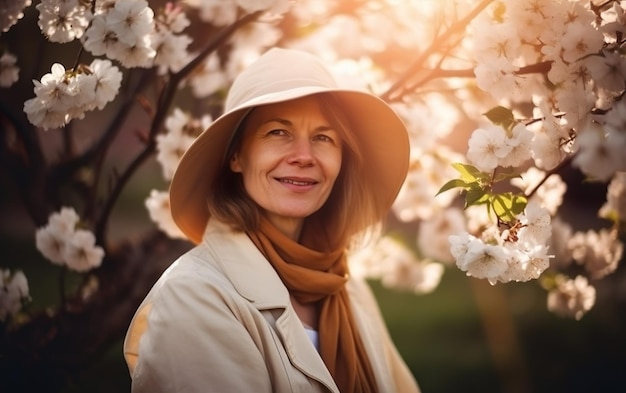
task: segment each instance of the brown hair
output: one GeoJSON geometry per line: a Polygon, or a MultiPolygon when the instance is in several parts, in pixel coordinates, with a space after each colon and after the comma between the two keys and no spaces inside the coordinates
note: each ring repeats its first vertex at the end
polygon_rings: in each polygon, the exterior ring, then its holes
{"type": "MultiPolygon", "coordinates": [[[[342,160],[342,167],[326,203],[317,211],[305,219],[303,231],[315,231],[319,236],[326,235],[322,241],[329,249],[344,245],[348,246],[353,236],[367,230],[380,220],[385,213],[376,208],[373,190],[368,188],[364,171],[364,159],[357,135],[358,131],[351,127],[350,120],[343,111],[341,102],[331,94],[320,93],[315,95],[323,114],[335,130],[340,134],[343,143],[342,160]]],[[[211,188],[208,198],[208,207],[210,215],[231,225],[234,229],[254,233],[258,228],[261,209],[246,193],[240,173],[233,172],[230,168],[229,162],[232,156],[240,147],[247,120],[250,112],[248,112],[239,124],[220,170],[211,188]]]]}

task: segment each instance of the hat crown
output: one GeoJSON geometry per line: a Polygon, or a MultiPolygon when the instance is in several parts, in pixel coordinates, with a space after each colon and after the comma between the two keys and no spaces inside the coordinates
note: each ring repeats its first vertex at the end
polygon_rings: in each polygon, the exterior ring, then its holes
{"type": "Polygon", "coordinates": [[[273,48],[264,54],[255,62],[244,70],[233,83],[230,89],[226,100],[224,110],[228,112],[237,108],[265,102],[274,94],[281,94],[286,91],[302,89],[337,89],[337,82],[319,58],[309,53],[279,48],[273,48]]]}

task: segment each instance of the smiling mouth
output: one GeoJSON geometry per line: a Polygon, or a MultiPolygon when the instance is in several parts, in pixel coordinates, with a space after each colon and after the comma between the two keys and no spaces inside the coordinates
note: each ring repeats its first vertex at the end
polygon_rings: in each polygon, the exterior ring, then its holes
{"type": "Polygon", "coordinates": [[[298,186],[308,186],[312,185],[317,184],[317,181],[313,181],[299,180],[284,178],[278,178],[277,180],[281,182],[282,183],[292,184],[298,186]]]}

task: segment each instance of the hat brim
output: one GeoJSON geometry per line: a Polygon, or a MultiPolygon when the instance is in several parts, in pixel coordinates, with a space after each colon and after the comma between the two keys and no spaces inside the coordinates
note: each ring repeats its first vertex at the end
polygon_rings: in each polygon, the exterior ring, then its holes
{"type": "Polygon", "coordinates": [[[170,206],[173,219],[182,232],[194,243],[200,243],[209,217],[207,198],[224,160],[224,156],[236,127],[250,108],[262,105],[282,102],[320,93],[328,93],[334,96],[345,111],[352,129],[360,143],[363,150],[365,183],[373,194],[379,211],[387,211],[394,201],[407,174],[409,163],[409,141],[405,126],[396,113],[381,99],[369,93],[351,90],[308,86],[285,90],[256,97],[220,116],[203,132],[197,138],[181,158],[170,185],[170,206]]]}

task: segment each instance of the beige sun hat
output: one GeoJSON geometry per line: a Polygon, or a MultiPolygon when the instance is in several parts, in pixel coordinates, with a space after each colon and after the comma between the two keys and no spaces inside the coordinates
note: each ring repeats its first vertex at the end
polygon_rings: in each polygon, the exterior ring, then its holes
{"type": "Polygon", "coordinates": [[[170,206],[174,221],[186,236],[195,243],[200,243],[208,220],[207,196],[211,191],[213,183],[223,165],[224,156],[237,126],[250,108],[261,105],[286,101],[318,93],[331,93],[345,110],[353,131],[360,143],[365,163],[364,177],[381,211],[386,211],[391,207],[407,174],[409,162],[409,142],[406,127],[394,111],[381,99],[367,92],[339,88],[333,77],[320,59],[309,53],[296,50],[273,48],[264,54],[237,77],[231,87],[227,97],[223,114],[201,133],[182,157],[170,185],[170,206]]]}

